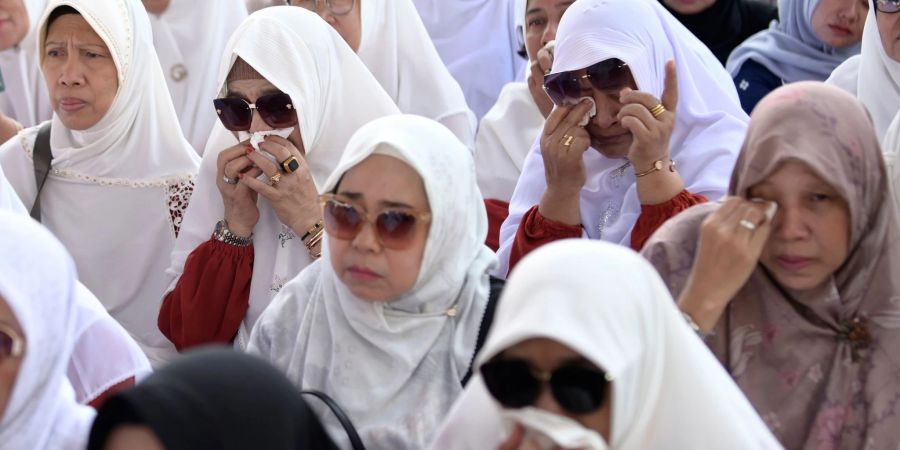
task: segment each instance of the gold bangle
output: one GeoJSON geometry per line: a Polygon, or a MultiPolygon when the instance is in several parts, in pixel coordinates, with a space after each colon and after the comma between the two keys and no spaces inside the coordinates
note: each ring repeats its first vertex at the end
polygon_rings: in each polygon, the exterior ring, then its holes
{"type": "Polygon", "coordinates": [[[311,227],[307,230],[305,234],[301,237],[301,241],[305,242],[308,238],[318,232],[324,228],[324,223],[322,219],[320,219],[311,227]]]}
{"type": "MultiPolygon", "coordinates": [[[[643,177],[652,173],[662,170],[664,165],[664,160],[661,159],[654,162],[652,167],[646,171],[640,172],[635,172],[635,177],[638,178],[643,177]]],[[[669,171],[674,173],[676,170],[676,164],[674,160],[670,160],[669,171]]]]}

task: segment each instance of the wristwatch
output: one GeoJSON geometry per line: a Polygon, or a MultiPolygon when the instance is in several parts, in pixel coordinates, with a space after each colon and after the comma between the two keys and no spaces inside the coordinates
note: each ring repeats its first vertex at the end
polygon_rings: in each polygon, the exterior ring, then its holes
{"type": "Polygon", "coordinates": [[[682,316],[688,325],[704,342],[708,343],[715,337],[715,333],[713,332],[708,333],[703,331],[695,321],[691,315],[686,312],[681,311],[682,316]]]}
{"type": "Polygon", "coordinates": [[[229,245],[240,247],[245,247],[251,245],[252,243],[253,234],[247,237],[239,236],[228,229],[226,221],[224,219],[219,221],[216,225],[213,237],[216,240],[229,245]]]}

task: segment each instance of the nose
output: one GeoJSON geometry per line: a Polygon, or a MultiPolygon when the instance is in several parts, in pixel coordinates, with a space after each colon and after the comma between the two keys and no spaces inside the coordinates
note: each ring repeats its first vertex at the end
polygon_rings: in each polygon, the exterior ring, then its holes
{"type": "Polygon", "coordinates": [[[542,47],[551,41],[556,40],[556,35],[558,24],[559,23],[555,21],[549,20],[547,25],[542,35],[542,47]]]}
{"type": "Polygon", "coordinates": [[[363,223],[359,232],[352,242],[354,248],[360,251],[374,253],[380,252],[381,248],[381,244],[376,232],[375,225],[366,221],[363,223]]]}
{"type": "Polygon", "coordinates": [[[850,0],[846,0],[843,4],[841,8],[838,13],[839,17],[850,23],[855,23],[858,19],[859,21],[864,8],[863,4],[858,1],[850,0]]]}
{"type": "Polygon", "coordinates": [[[250,132],[268,131],[274,129],[264,121],[261,116],[257,109],[253,108],[251,111],[251,119],[250,132]]]}
{"type": "Polygon", "coordinates": [[[78,50],[71,48],[68,51],[63,64],[59,80],[59,83],[64,86],[71,87],[80,86],[84,84],[84,68],[80,60],[78,50]]]}
{"type": "Polygon", "coordinates": [[[776,236],[781,239],[787,241],[794,241],[809,238],[810,230],[800,208],[789,206],[779,205],[779,208],[774,219],[773,224],[776,236]]]}
{"type": "Polygon", "coordinates": [[[540,393],[534,404],[534,407],[539,408],[548,412],[563,416],[567,415],[566,411],[560,406],[553,396],[549,385],[544,382],[540,393]]]}
{"type": "Polygon", "coordinates": [[[594,90],[592,97],[596,104],[596,114],[592,120],[593,124],[602,129],[610,128],[619,122],[617,115],[622,106],[617,99],[613,99],[605,93],[594,90]]]}

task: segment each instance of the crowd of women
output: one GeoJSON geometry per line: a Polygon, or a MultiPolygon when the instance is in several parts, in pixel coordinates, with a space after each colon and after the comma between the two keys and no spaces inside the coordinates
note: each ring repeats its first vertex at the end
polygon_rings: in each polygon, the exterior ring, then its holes
{"type": "Polygon", "coordinates": [[[900,116],[900,0],[510,0],[0,0],[0,449],[34,449],[748,449],[859,450],[900,448],[900,116]]]}

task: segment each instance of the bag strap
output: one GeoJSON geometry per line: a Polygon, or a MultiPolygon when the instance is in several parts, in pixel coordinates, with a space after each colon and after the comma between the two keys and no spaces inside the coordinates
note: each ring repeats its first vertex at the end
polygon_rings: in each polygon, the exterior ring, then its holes
{"type": "Polygon", "coordinates": [[[488,333],[493,322],[496,309],[501,293],[505,285],[505,280],[493,277],[489,277],[489,297],[483,318],[478,332],[475,349],[468,369],[461,381],[463,388],[467,385],[473,375],[474,364],[477,356],[484,344],[488,333]]]}
{"type": "Polygon", "coordinates": [[[350,419],[346,415],[337,403],[333,399],[323,392],[316,390],[300,390],[301,394],[312,395],[325,403],[336,417],[347,434],[351,444],[352,449],[357,450],[365,450],[365,447],[350,419]]]}
{"type": "Polygon", "coordinates": [[[51,122],[48,121],[40,127],[36,138],[33,150],[34,171],[37,190],[35,200],[30,212],[31,217],[40,223],[41,217],[40,194],[49,174],[51,163],[53,158],[50,143],[51,122]]]}

